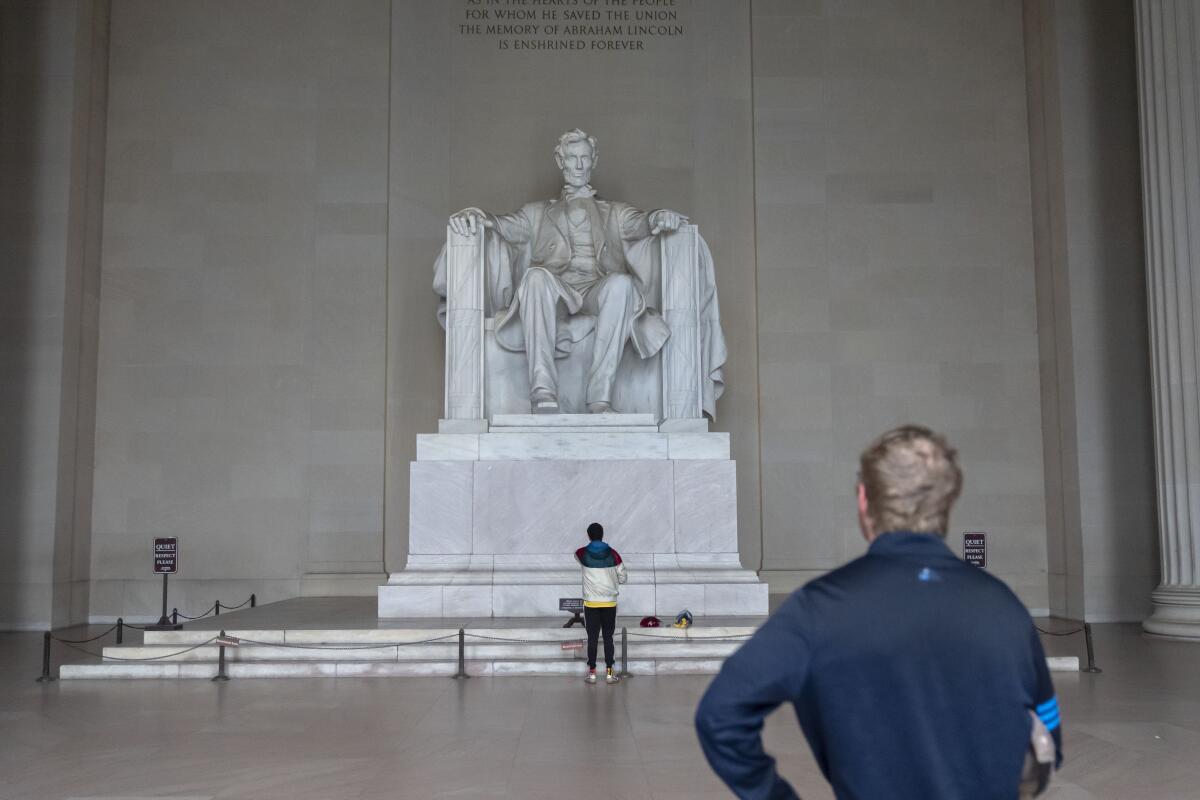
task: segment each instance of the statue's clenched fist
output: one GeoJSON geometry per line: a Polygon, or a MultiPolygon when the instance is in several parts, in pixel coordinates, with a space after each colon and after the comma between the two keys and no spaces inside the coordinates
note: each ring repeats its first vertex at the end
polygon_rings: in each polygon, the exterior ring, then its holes
{"type": "Polygon", "coordinates": [[[676,232],[680,226],[688,222],[687,217],[674,211],[663,209],[653,212],[650,216],[648,221],[651,227],[651,234],[656,235],[663,232],[676,232]]]}
{"type": "Polygon", "coordinates": [[[494,228],[494,222],[486,212],[474,207],[470,207],[462,210],[450,216],[448,223],[450,228],[459,235],[473,235],[481,228],[494,228]]]}

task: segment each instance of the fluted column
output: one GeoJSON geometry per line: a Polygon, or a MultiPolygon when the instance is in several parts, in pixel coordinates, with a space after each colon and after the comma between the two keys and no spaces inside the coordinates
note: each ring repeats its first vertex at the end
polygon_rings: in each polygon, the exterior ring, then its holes
{"type": "Polygon", "coordinates": [[[1200,132],[1198,25],[1200,21],[1200,0],[1137,0],[1137,49],[1147,273],[1152,366],[1159,525],[1162,577],[1152,596],[1155,611],[1143,624],[1148,633],[1200,639],[1200,401],[1197,382],[1200,328],[1200,132]]]}

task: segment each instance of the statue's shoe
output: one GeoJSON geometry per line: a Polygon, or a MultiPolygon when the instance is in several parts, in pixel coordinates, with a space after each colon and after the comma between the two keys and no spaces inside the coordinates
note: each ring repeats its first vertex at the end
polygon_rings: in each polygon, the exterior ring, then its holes
{"type": "Polygon", "coordinates": [[[557,398],[553,395],[547,394],[536,394],[531,399],[531,404],[532,412],[536,414],[555,414],[559,413],[559,406],[557,398]]]}
{"type": "Polygon", "coordinates": [[[587,404],[588,412],[594,414],[613,413],[613,408],[611,404],[607,402],[596,402],[587,404]]]}

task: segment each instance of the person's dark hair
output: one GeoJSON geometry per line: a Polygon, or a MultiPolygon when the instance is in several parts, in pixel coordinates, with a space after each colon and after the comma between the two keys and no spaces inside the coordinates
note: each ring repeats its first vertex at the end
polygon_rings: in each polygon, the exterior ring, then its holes
{"type": "Polygon", "coordinates": [[[603,539],[604,530],[601,524],[593,522],[587,527],[587,533],[591,541],[599,541],[603,539]]]}

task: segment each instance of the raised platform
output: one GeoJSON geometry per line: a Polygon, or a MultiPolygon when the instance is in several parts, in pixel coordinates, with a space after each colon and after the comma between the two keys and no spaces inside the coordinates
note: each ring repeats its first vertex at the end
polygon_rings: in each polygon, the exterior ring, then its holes
{"type": "Polygon", "coordinates": [[[621,608],[634,615],[674,616],[683,609],[702,615],[766,615],[768,588],[738,557],[736,463],[730,459],[729,434],[708,432],[705,419],[658,422],[654,414],[496,414],[491,420],[443,421],[442,433],[417,436],[417,460],[410,465],[409,563],[377,591],[380,618],[463,616],[532,618],[557,614],[559,598],[580,596],[580,573],[571,554],[586,542],[587,525],[596,520],[606,527],[606,541],[622,554],[631,577],[620,593],[621,608]]]}
{"type": "MultiPolygon", "coordinates": [[[[453,676],[458,670],[458,631],[463,628],[466,674],[473,676],[582,676],[586,670],[582,645],[586,635],[581,626],[561,627],[567,616],[538,620],[449,618],[380,621],[367,598],[299,598],[188,624],[183,631],[146,631],[142,644],[103,648],[104,662],[92,664],[64,664],[59,671],[61,679],[206,679],[217,675],[218,647],[207,643],[220,629],[243,642],[239,647],[226,649],[227,674],[232,678],[453,676]]],[[[637,618],[622,616],[618,622],[618,657],[621,627],[627,628],[628,672],[633,675],[711,674],[764,620],[700,618],[690,630],[637,628],[637,618]]]]}
{"type": "MultiPolygon", "coordinates": [[[[182,631],[145,632],[143,643],[103,648],[104,661],[61,665],[60,679],[208,679],[217,675],[217,645],[205,644],[221,630],[242,640],[242,646],[227,649],[227,674],[232,678],[290,678],[452,676],[457,672],[458,629],[463,629],[466,673],[478,677],[533,676],[579,678],[586,670],[581,644],[586,635],[581,627],[562,628],[566,615],[535,620],[457,617],[395,620],[377,619],[372,599],[359,597],[296,598],[187,623],[182,631]]],[[[716,673],[725,659],[765,621],[765,617],[698,617],[694,626],[685,630],[670,628],[642,629],[636,616],[620,616],[617,625],[618,666],[620,666],[620,628],[628,629],[628,670],[634,677],[716,673]]],[[[1078,656],[1050,656],[1046,661],[1052,671],[1079,672],[1078,656]]]]}

